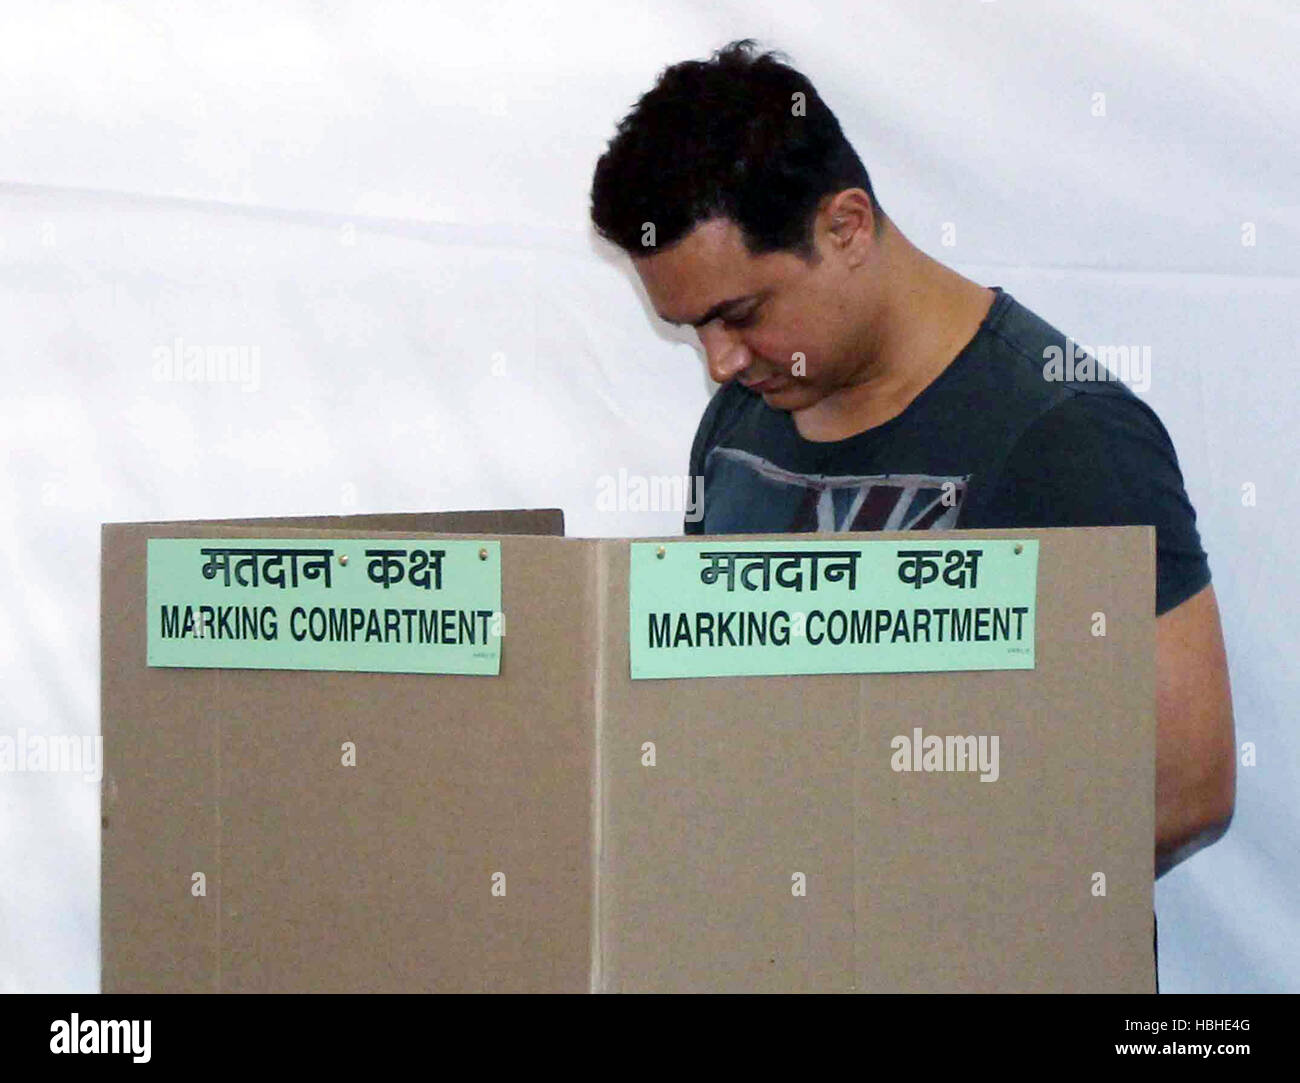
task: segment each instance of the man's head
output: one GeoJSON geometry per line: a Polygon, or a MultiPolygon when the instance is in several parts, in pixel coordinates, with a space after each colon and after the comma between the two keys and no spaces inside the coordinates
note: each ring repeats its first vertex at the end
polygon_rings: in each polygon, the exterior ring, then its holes
{"type": "Polygon", "coordinates": [[[859,335],[872,276],[853,273],[878,257],[876,242],[887,225],[864,167],[810,81],[769,54],[755,55],[752,42],[741,40],[719,51],[708,61],[689,61],[670,67],[625,119],[596,167],[591,196],[591,216],[598,232],[628,252],[657,311],[668,321],[697,325],[715,381],[737,378],[749,385],[777,378],[767,401],[782,409],[798,409],[822,397],[860,349],[859,335]]]}

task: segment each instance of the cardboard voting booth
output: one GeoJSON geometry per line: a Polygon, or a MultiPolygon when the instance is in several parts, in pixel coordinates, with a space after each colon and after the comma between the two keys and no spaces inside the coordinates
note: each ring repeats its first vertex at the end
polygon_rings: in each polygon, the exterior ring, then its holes
{"type": "Polygon", "coordinates": [[[471,512],[430,515],[105,524],[103,531],[102,987],[105,992],[430,991],[1152,992],[1155,714],[1154,533],[1150,527],[589,540],[563,538],[560,512],[471,512]]]}

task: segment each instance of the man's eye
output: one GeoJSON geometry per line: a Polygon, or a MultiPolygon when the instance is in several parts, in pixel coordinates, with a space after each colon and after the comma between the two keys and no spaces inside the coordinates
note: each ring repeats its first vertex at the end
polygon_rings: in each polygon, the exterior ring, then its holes
{"type": "Polygon", "coordinates": [[[725,326],[732,328],[744,328],[753,324],[755,320],[755,309],[742,316],[731,318],[724,318],[723,322],[725,326]]]}

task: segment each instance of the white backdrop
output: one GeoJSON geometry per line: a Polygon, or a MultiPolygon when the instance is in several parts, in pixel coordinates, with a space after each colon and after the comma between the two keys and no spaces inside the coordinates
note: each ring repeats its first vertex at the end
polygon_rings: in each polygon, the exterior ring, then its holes
{"type": "MultiPolygon", "coordinates": [[[[867,165],[885,210],[917,245],[984,285],[999,285],[1079,342],[1150,345],[1151,402],[1174,437],[1225,619],[1239,741],[1254,743],[1258,765],[1240,767],[1237,816],[1227,837],[1157,883],[1162,991],[1300,990],[1300,918],[1297,561],[1287,546],[1300,521],[1287,455],[1295,453],[1300,163],[1294,147],[1300,92],[1287,60],[1300,54],[1300,17],[1290,3],[1191,4],[1118,0],[841,0],[835,3],[513,2],[478,5],[370,3],[4,3],[0,20],[0,437],[5,460],[0,497],[0,736],[97,734],[99,527],[101,521],[561,505],[574,536],[678,533],[681,511],[602,508],[601,477],[680,475],[711,386],[694,340],[654,322],[625,258],[594,238],[586,218],[591,171],[615,124],[663,67],[746,35],[786,51],[824,95],[867,165]],[[225,381],[162,380],[169,356],[192,347],[231,347],[247,366],[225,381]]],[[[0,991],[98,990],[98,786],[72,774],[0,772],[0,991]]]]}

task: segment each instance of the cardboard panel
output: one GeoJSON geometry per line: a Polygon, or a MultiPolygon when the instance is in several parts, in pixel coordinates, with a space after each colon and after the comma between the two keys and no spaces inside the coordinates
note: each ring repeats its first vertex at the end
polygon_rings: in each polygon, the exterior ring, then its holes
{"type": "MultiPolygon", "coordinates": [[[[592,550],[559,539],[502,537],[505,638],[501,677],[147,669],[144,656],[145,540],[151,536],[230,537],[247,534],[247,527],[117,525],[104,527],[103,720],[106,762],[102,861],[103,991],[587,991],[590,974],[591,801],[594,740],[589,671],[594,627],[576,616],[594,610],[592,550]],[[357,766],[341,766],[343,741],[357,742],[357,766]],[[207,896],[191,896],[191,874],[206,873],[207,896]],[[491,895],[491,876],[506,873],[506,897],[491,895]]],[[[261,530],[265,537],[358,536],[353,530],[261,530]]],[[[363,532],[363,536],[393,539],[421,534],[363,532]]]]}
{"type": "MultiPolygon", "coordinates": [[[[603,671],[600,988],[611,991],[992,991],[1153,992],[1151,930],[1154,830],[1154,538],[1150,527],[974,532],[974,536],[1041,539],[1035,671],[730,678],[632,681],[627,672],[627,622],[608,623],[603,671]],[[982,783],[977,773],[895,772],[891,740],[920,726],[926,735],[998,735],[1000,775],[982,783]],[[657,766],[642,766],[642,745],[656,743],[657,766]],[[1092,636],[1095,612],[1107,614],[1106,637],[1092,636]],[[806,874],[807,896],[792,895],[793,874],[806,874]],[[1093,896],[1095,871],[1106,875],[1106,897],[1093,896]]],[[[626,611],[628,543],[601,542],[610,613],[626,611]]],[[[927,541],[964,535],[933,532],[927,541]]],[[[858,535],[873,540],[908,535],[858,535]]]]}

